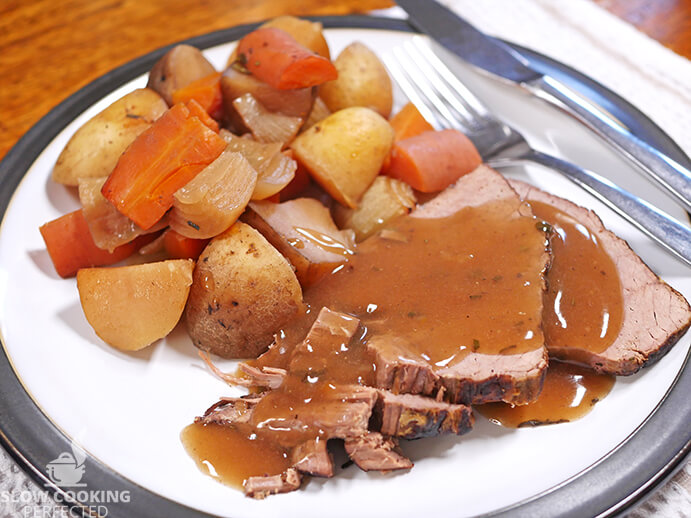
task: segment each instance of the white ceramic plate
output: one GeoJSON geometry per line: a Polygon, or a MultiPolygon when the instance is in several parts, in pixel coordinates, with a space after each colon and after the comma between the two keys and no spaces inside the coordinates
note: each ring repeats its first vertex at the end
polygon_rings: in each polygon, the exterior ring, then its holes
{"type": "MultiPolygon", "coordinates": [[[[54,426],[88,453],[83,480],[91,490],[99,486],[101,472],[118,474],[144,489],[137,489],[207,513],[233,517],[414,516],[437,515],[467,516],[493,512],[532,499],[561,485],[612,455],[649,417],[665,398],[683,367],[689,350],[689,336],[684,337],[663,359],[633,377],[618,380],[610,395],[583,419],[572,423],[519,430],[498,428],[479,416],[474,430],[466,436],[434,438],[404,443],[402,448],[416,463],[411,472],[385,475],[360,472],[354,466],[341,471],[331,480],[312,479],[296,492],[256,502],[202,474],[180,444],[179,432],[220,396],[240,395],[208,372],[181,324],[169,337],[136,354],[123,354],[102,343],[82,316],[75,280],[62,280],[55,274],[37,227],[79,206],[74,192],[50,181],[51,166],[69,138],[80,125],[125,93],[146,83],[146,76],[140,76],[114,90],[105,80],[94,90],[78,93],[72,104],[73,119],[37,154],[12,196],[0,228],[0,330],[6,354],[20,384],[54,426]]],[[[461,78],[499,114],[526,134],[535,147],[594,170],[683,219],[684,215],[670,200],[574,121],[513,88],[496,83],[459,64],[453,63],[461,78]]],[[[552,172],[531,168],[510,171],[542,188],[596,210],[610,229],[621,235],[657,274],[691,299],[690,270],[590,196],[552,172]]],[[[398,30],[335,28],[326,32],[334,56],[351,41],[360,40],[381,54],[410,38],[412,34],[398,30]]],[[[39,458],[30,459],[32,450],[50,443],[50,437],[26,435],[3,414],[1,426],[7,448],[33,466],[34,474],[45,479],[45,465],[39,458]]],[[[206,55],[220,70],[228,57],[232,43],[206,49],[206,55]]],[[[22,144],[12,152],[36,155],[37,149],[22,144]]],[[[50,133],[46,122],[29,137],[50,133]]],[[[222,370],[233,370],[235,362],[217,361],[222,370]]],[[[31,420],[18,402],[17,411],[24,423],[31,420]]],[[[381,26],[399,29],[401,24],[379,20],[381,26]]],[[[617,501],[632,497],[629,489],[620,497],[606,497],[617,501]]],[[[132,501],[130,517],[140,511],[132,501]]],[[[364,18],[350,18],[350,23],[360,24],[364,18]]],[[[397,91],[397,107],[405,101],[397,91]]],[[[160,514],[152,507],[146,515],[160,514]]],[[[55,449],[66,443],[53,442],[55,449]]],[[[63,450],[52,451],[56,458],[63,450]]]]}

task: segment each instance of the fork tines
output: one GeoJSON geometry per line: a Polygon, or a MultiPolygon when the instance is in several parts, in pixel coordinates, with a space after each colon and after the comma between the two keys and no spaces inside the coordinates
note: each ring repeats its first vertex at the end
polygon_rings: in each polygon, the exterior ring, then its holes
{"type": "Polygon", "coordinates": [[[384,57],[384,61],[391,74],[408,98],[429,122],[438,129],[445,128],[455,128],[467,131],[476,128],[487,113],[481,102],[466,88],[434,53],[428,44],[420,37],[415,36],[400,47],[394,48],[391,54],[384,57]]]}

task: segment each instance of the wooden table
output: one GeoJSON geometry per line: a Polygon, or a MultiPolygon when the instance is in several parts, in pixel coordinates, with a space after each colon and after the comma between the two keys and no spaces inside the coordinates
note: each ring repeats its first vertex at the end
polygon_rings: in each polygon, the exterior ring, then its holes
{"type": "MultiPolygon", "coordinates": [[[[131,1],[93,0],[5,0],[0,5],[0,159],[23,134],[54,106],[81,87],[110,70],[152,50],[176,41],[230,26],[258,21],[281,14],[316,15],[356,13],[394,5],[390,0],[218,0],[203,2],[188,0],[153,0],[131,1]]],[[[684,56],[691,58],[691,0],[594,0],[684,56]]]]}

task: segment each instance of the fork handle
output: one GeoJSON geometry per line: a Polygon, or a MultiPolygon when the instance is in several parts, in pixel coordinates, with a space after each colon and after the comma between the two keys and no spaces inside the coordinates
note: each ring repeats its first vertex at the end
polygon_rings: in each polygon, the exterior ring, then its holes
{"type": "MultiPolygon", "coordinates": [[[[524,160],[536,163],[559,172],[575,183],[589,192],[646,234],[691,266],[691,229],[674,218],[654,206],[612,183],[608,180],[592,172],[553,156],[535,150],[531,150],[518,157],[506,161],[524,160]]],[[[497,161],[492,160],[492,165],[502,165],[497,161]]]]}
{"type": "Polygon", "coordinates": [[[672,159],[636,137],[564,85],[549,76],[544,76],[539,79],[525,84],[535,95],[552,102],[557,101],[558,105],[601,136],[604,140],[655,180],[664,188],[674,195],[687,212],[691,212],[691,171],[672,159]]]}

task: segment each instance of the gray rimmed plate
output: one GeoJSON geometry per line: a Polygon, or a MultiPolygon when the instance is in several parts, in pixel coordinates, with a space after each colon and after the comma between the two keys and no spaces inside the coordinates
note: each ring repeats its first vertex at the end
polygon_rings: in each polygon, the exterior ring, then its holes
{"type": "MultiPolygon", "coordinates": [[[[690,446],[691,374],[686,364],[690,337],[686,337],[663,359],[634,377],[619,381],[612,393],[581,421],[536,429],[506,430],[479,419],[475,430],[467,436],[414,441],[403,446],[417,464],[410,473],[393,475],[365,474],[350,466],[330,481],[312,479],[301,491],[256,502],[202,474],[180,446],[179,431],[219,396],[236,394],[204,369],[181,325],[165,340],[138,354],[126,355],[102,344],[82,317],[74,280],[60,280],[53,272],[38,231],[39,225],[77,207],[74,194],[50,181],[50,171],[58,153],[78,126],[124,93],[147,82],[144,75],[166,48],[116,69],[76,93],[49,113],[16,144],[0,165],[2,225],[0,229],[0,331],[4,348],[0,361],[0,436],[6,448],[38,483],[62,500],[76,495],[82,508],[105,506],[109,516],[194,516],[204,513],[232,516],[377,516],[443,513],[454,516],[497,514],[588,516],[618,512],[632,505],[679,467],[690,446]]],[[[544,150],[569,158],[593,169],[674,212],[670,201],[569,118],[506,86],[494,82],[455,62],[457,73],[497,111],[544,150]]],[[[623,236],[655,271],[686,296],[691,297],[689,269],[671,258],[611,212],[555,175],[532,169],[512,171],[543,188],[595,209],[611,229],[623,236]]],[[[689,160],[670,138],[634,107],[580,73],[526,49],[518,49],[536,66],[559,78],[603,106],[640,137],[686,165],[689,160]]],[[[411,29],[402,21],[368,16],[322,18],[334,53],[356,38],[382,53],[411,37],[411,29]]],[[[209,34],[187,42],[207,50],[207,55],[220,68],[229,53],[232,42],[254,27],[243,26],[209,34]]],[[[233,362],[218,362],[224,370],[232,369],[233,362]]]]}

